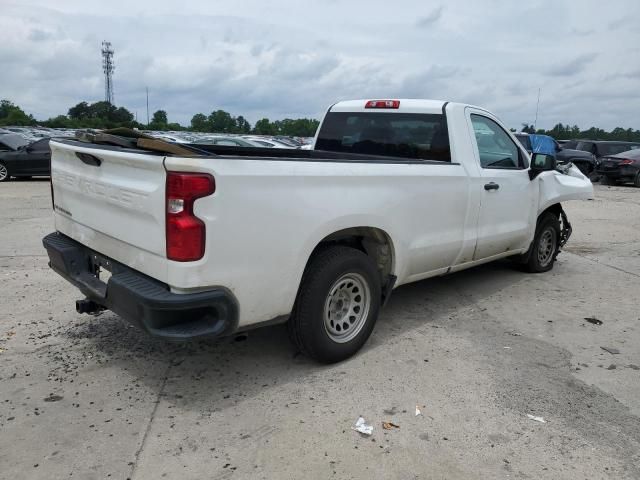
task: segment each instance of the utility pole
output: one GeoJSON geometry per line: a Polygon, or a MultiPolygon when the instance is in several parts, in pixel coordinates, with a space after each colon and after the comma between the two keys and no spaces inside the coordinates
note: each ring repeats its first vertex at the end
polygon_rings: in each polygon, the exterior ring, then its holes
{"type": "Polygon", "coordinates": [[[105,77],[105,102],[114,105],[113,74],[115,66],[113,59],[114,51],[110,42],[104,41],[102,43],[102,64],[105,77]]]}
{"type": "Polygon", "coordinates": [[[536,110],[534,125],[534,130],[538,131],[537,130],[537,124],[539,107],[540,99],[541,88],[539,88],[538,95],[536,110]]]}
{"type": "Polygon", "coordinates": [[[147,122],[147,129],[149,126],[149,98],[148,87],[146,87],[146,104],[147,122]]]}

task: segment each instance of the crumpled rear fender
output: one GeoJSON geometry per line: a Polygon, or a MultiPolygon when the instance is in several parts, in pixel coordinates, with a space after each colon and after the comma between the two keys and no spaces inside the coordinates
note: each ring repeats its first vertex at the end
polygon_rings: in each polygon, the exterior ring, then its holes
{"type": "Polygon", "coordinates": [[[587,176],[582,174],[578,168],[572,165],[564,174],[557,171],[551,171],[540,174],[537,178],[540,190],[539,194],[538,215],[552,205],[571,200],[590,200],[594,198],[594,192],[593,185],[587,176]]]}

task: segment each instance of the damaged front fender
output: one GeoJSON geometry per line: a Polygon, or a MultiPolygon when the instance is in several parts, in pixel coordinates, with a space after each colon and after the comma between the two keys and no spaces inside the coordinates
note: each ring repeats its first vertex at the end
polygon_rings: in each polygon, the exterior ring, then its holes
{"type": "Polygon", "coordinates": [[[553,205],[572,200],[592,200],[594,197],[594,192],[593,185],[589,179],[578,170],[573,164],[562,173],[558,171],[551,171],[540,174],[536,179],[539,183],[539,196],[538,215],[553,205]]]}

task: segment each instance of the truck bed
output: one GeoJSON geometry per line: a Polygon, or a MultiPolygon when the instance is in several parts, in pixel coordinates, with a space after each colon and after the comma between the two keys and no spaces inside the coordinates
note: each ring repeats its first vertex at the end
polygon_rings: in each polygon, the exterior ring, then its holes
{"type": "MultiPolygon", "coordinates": [[[[182,144],[182,146],[193,149],[193,157],[202,158],[216,158],[223,157],[227,159],[242,159],[249,158],[253,160],[265,160],[333,162],[372,163],[427,164],[452,164],[441,160],[433,160],[411,159],[400,157],[368,155],[320,150],[286,149],[280,149],[264,147],[243,147],[199,144],[182,144]]],[[[149,151],[140,149],[134,149],[113,145],[90,143],[69,139],[60,139],[60,143],[87,148],[136,153],[146,153],[165,156],[181,156],[175,154],[149,151]]]]}

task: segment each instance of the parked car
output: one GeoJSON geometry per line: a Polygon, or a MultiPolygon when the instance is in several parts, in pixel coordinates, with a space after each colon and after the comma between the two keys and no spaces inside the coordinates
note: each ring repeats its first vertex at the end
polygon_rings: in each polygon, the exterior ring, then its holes
{"type": "Polygon", "coordinates": [[[573,165],[560,174],[551,155],[529,155],[496,117],[485,110],[468,105],[431,100],[355,100],[335,103],[324,116],[313,150],[273,150],[262,156],[254,149],[202,145],[203,155],[187,150],[183,155],[56,139],[52,143],[52,191],[56,232],[43,238],[51,268],[77,287],[85,297],[76,303],[77,312],[88,313],[109,309],[154,335],[173,340],[229,335],[262,325],[287,322],[291,338],[300,350],[320,362],[337,362],[357,353],[370,335],[383,304],[397,286],[510,257],[531,272],[548,272],[572,230],[560,202],[593,198],[593,185],[573,165]]]}
{"type": "Polygon", "coordinates": [[[24,137],[20,135],[15,133],[10,132],[8,133],[0,133],[0,152],[12,151],[16,151],[21,147],[28,145],[29,143],[24,137]]]}
{"type": "Polygon", "coordinates": [[[559,163],[565,164],[570,162],[577,166],[584,175],[589,176],[594,172],[596,165],[596,159],[594,155],[588,152],[562,147],[556,140],[549,136],[537,134],[529,134],[523,132],[514,134],[529,153],[544,153],[554,155],[559,163]]]}
{"type": "Polygon", "coordinates": [[[254,142],[240,137],[226,136],[214,136],[210,137],[207,137],[200,139],[194,141],[193,144],[203,144],[224,146],[241,147],[252,147],[254,148],[263,146],[254,142]]]}
{"type": "Polygon", "coordinates": [[[272,138],[263,137],[257,136],[244,136],[243,138],[252,142],[262,147],[270,148],[287,149],[292,149],[299,148],[282,142],[276,139],[272,138]]]}
{"type": "Polygon", "coordinates": [[[636,187],[640,187],[640,148],[603,157],[596,172],[601,175],[601,183],[609,185],[614,185],[620,183],[624,183],[633,182],[636,187]]]}
{"type": "Polygon", "coordinates": [[[581,140],[576,143],[575,149],[589,152],[595,155],[598,164],[602,158],[630,150],[640,148],[640,143],[636,142],[618,141],[603,141],[581,140]]]}
{"type": "Polygon", "coordinates": [[[50,159],[51,153],[49,147],[49,138],[43,139],[29,144],[19,135],[12,134],[0,136],[0,144],[5,146],[0,146],[0,182],[8,181],[12,177],[50,176],[50,159]],[[8,138],[9,136],[14,137],[13,140],[8,138]]]}

